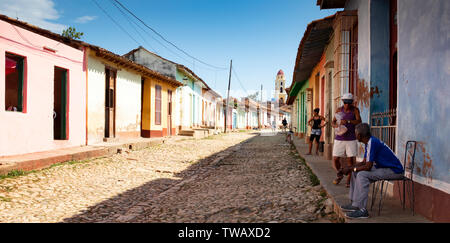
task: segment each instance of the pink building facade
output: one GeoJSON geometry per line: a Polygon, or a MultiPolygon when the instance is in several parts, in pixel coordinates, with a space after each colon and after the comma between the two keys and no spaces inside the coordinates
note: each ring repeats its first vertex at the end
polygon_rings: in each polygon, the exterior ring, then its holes
{"type": "Polygon", "coordinates": [[[0,16],[0,80],[0,156],[14,155],[86,145],[86,74],[84,64],[84,53],[83,48],[64,43],[65,39],[60,36],[47,31],[4,16],[0,16]]]}

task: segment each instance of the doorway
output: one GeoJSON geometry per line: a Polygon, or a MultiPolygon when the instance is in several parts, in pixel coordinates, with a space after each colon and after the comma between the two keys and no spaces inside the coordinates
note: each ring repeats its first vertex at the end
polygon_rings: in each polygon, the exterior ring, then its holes
{"type": "Polygon", "coordinates": [[[397,109],[397,92],[398,70],[398,61],[397,52],[398,54],[397,48],[398,36],[397,13],[397,0],[391,0],[390,3],[390,74],[389,91],[390,89],[389,96],[389,109],[397,109]]]}
{"type": "Polygon", "coordinates": [[[67,78],[68,70],[58,67],[54,67],[54,97],[53,120],[53,130],[54,140],[67,140],[68,136],[67,128],[68,104],[68,92],[67,78]]]}
{"type": "Polygon", "coordinates": [[[115,120],[116,116],[115,112],[116,94],[116,79],[117,71],[110,68],[106,68],[105,73],[106,73],[105,78],[106,85],[105,90],[105,138],[115,138],[115,120]]]}
{"type": "Polygon", "coordinates": [[[168,90],[168,117],[167,122],[168,132],[168,136],[172,136],[173,135],[172,132],[172,91],[170,90],[168,90]]]}

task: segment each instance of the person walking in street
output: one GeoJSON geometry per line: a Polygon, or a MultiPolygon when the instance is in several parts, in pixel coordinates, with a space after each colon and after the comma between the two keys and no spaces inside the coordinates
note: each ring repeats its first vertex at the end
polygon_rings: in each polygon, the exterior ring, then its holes
{"type": "Polygon", "coordinates": [[[314,111],[313,117],[308,121],[308,125],[312,127],[309,146],[309,152],[305,155],[311,155],[311,153],[313,145],[314,140],[316,140],[316,155],[318,155],[318,154],[320,139],[322,132],[322,128],[326,126],[327,122],[324,116],[319,115],[320,109],[316,108],[314,111]],[[322,121],[326,121],[324,125],[321,125],[322,121]]]}
{"type": "Polygon", "coordinates": [[[351,177],[351,184],[349,192],[350,204],[342,206],[343,211],[347,211],[346,217],[351,218],[365,218],[370,217],[367,210],[368,192],[369,194],[370,183],[380,180],[401,179],[404,173],[404,169],[400,161],[391,149],[381,141],[375,137],[371,136],[370,127],[367,123],[363,123],[356,126],[355,131],[357,140],[365,145],[365,149],[363,161],[353,166],[348,166],[341,168],[341,174],[348,174],[353,171],[351,177]]]}
{"type": "Polygon", "coordinates": [[[283,132],[286,132],[288,122],[287,124],[287,121],[285,117],[284,117],[282,121],[283,128],[283,132]]]}
{"type": "MultiPolygon", "coordinates": [[[[333,183],[333,184],[338,185],[344,176],[339,172],[345,163],[349,166],[351,166],[355,163],[355,159],[357,154],[357,142],[355,132],[355,126],[361,123],[360,111],[357,107],[353,106],[354,99],[352,93],[347,93],[342,96],[341,100],[343,101],[344,105],[336,110],[336,114],[332,122],[332,126],[336,128],[340,126],[345,126],[344,133],[339,133],[338,129],[336,130],[336,134],[333,147],[333,167],[337,172],[337,176],[333,183]],[[342,161],[345,157],[346,162],[342,161]]],[[[347,178],[346,187],[350,187],[351,171],[347,178]]]]}

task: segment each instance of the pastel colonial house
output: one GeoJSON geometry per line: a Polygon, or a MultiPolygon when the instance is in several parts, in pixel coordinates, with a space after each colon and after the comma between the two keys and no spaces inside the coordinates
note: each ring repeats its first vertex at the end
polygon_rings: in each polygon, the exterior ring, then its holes
{"type": "Polygon", "coordinates": [[[203,89],[203,93],[202,95],[204,99],[203,101],[202,108],[202,119],[203,127],[210,129],[219,130],[219,121],[216,120],[217,114],[220,110],[217,105],[221,103],[222,99],[221,95],[215,92],[214,90],[210,89],[203,89]]]}
{"type": "Polygon", "coordinates": [[[258,114],[259,108],[259,104],[255,101],[247,97],[243,98],[242,97],[242,101],[245,105],[245,128],[247,129],[251,129],[258,128],[259,122],[258,124],[258,120],[259,112],[258,114]]]}
{"type": "Polygon", "coordinates": [[[245,102],[241,102],[236,98],[230,97],[228,106],[229,110],[227,116],[229,116],[228,122],[227,122],[227,126],[229,130],[239,130],[246,129],[246,115],[247,111],[246,109],[245,102]]]}
{"type": "MultiPolygon", "coordinates": [[[[205,104],[209,105],[209,103],[214,102],[215,98],[218,98],[217,95],[207,92],[212,89],[199,77],[192,71],[188,68],[182,65],[178,64],[177,69],[176,75],[177,79],[185,85],[180,89],[180,96],[183,104],[181,105],[179,110],[180,114],[180,130],[188,130],[196,128],[206,125],[205,120],[206,116],[205,109],[205,104]]],[[[214,113],[214,110],[211,112],[214,113]]]]}
{"type": "Polygon", "coordinates": [[[144,90],[150,91],[144,94],[144,106],[149,110],[154,112],[146,112],[145,122],[148,129],[152,127],[157,129],[148,130],[144,129],[146,134],[142,134],[147,137],[174,135],[178,134],[179,130],[178,126],[180,117],[179,115],[180,95],[179,90],[182,86],[182,83],[176,80],[176,74],[177,64],[161,57],[149,51],[142,47],[137,48],[124,55],[124,57],[147,68],[158,75],[158,79],[147,79],[144,90]]]}
{"type": "Polygon", "coordinates": [[[86,141],[86,66],[83,46],[57,34],[5,16],[0,14],[0,65],[4,68],[0,68],[0,156],[23,154],[85,145],[86,141]]]}
{"type": "Polygon", "coordinates": [[[142,137],[151,137],[172,136],[177,134],[177,118],[176,114],[177,106],[176,92],[178,87],[182,86],[182,84],[176,80],[152,71],[152,75],[144,74],[143,85],[143,94],[142,101],[143,105],[142,112],[143,117],[142,122],[143,127],[142,132],[142,137]]]}
{"type": "Polygon", "coordinates": [[[204,128],[214,128],[216,119],[217,101],[221,97],[216,93],[199,77],[192,71],[189,68],[166,59],[151,52],[142,47],[138,47],[123,56],[154,71],[177,81],[182,85],[177,86],[176,92],[172,92],[172,103],[174,106],[172,112],[173,129],[177,134],[192,133],[197,130],[203,133],[204,128]]]}
{"type": "Polygon", "coordinates": [[[173,93],[180,84],[175,80],[151,70],[126,58],[113,53],[102,48],[87,44],[88,82],[88,138],[90,144],[124,138],[153,137],[160,137],[175,134],[173,120],[171,116],[173,108],[173,93]]]}

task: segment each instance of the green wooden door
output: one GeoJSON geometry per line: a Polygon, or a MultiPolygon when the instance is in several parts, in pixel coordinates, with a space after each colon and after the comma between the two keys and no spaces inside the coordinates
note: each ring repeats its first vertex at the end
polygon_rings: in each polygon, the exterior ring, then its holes
{"type": "Polygon", "coordinates": [[[54,140],[67,140],[67,101],[68,103],[67,96],[68,96],[67,89],[68,84],[67,83],[67,70],[61,68],[55,67],[54,74],[54,108],[53,112],[54,128],[54,140]]]}

